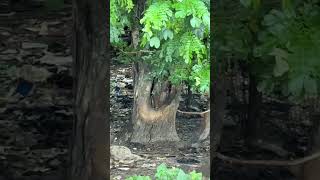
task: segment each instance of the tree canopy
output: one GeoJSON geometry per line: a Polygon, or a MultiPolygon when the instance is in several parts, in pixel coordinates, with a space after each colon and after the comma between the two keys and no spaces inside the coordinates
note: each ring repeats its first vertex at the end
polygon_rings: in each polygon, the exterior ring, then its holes
{"type": "MultiPolygon", "coordinates": [[[[304,1],[294,0],[271,1],[249,0],[241,0],[232,4],[233,6],[228,5],[222,6],[217,10],[217,18],[220,26],[213,34],[215,41],[215,48],[214,52],[224,56],[233,56],[233,59],[237,59],[251,65],[250,72],[258,78],[258,87],[259,91],[269,94],[277,94],[288,98],[295,101],[301,100],[307,97],[319,95],[320,79],[320,62],[319,57],[320,49],[320,15],[319,2],[314,0],[304,1]],[[226,10],[227,6],[231,9],[226,10]]],[[[229,0],[220,3],[231,3],[229,0]]]]}
{"type": "Polygon", "coordinates": [[[142,52],[150,52],[145,54],[137,61],[143,61],[151,65],[153,70],[151,75],[159,80],[168,80],[175,85],[180,85],[185,82],[192,85],[193,89],[205,93],[209,93],[210,73],[210,45],[209,41],[210,35],[210,23],[209,2],[200,0],[147,0],[145,10],[142,18],[138,20],[135,19],[134,10],[135,5],[132,0],[111,0],[110,31],[110,39],[113,46],[128,51],[132,50],[132,46],[128,46],[121,40],[121,35],[125,34],[125,28],[130,30],[139,23],[141,33],[139,46],[138,50],[142,52]]]}

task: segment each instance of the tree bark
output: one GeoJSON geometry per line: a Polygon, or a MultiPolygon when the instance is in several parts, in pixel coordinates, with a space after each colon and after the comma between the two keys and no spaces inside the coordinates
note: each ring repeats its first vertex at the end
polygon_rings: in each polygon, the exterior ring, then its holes
{"type": "MultiPolygon", "coordinates": [[[[140,58],[141,54],[137,54],[136,59],[137,57],[139,60],[133,64],[134,86],[134,101],[131,122],[128,128],[129,133],[125,135],[124,139],[127,140],[128,135],[130,136],[128,140],[131,142],[145,144],[154,142],[169,141],[180,141],[176,131],[175,126],[176,112],[179,106],[180,88],[172,86],[168,81],[157,82],[155,78],[151,78],[150,73],[151,69],[147,63],[142,61],[140,58]]],[[[139,19],[141,19],[145,8],[146,0],[135,0],[135,23],[133,23],[133,31],[131,32],[133,49],[138,50],[139,42],[140,42],[139,35],[140,24],[139,19]]]]}
{"type": "MultiPolygon", "coordinates": [[[[317,158],[306,163],[302,168],[302,175],[300,175],[300,180],[318,180],[320,176],[320,158],[317,158]]],[[[311,151],[311,155],[320,151],[320,123],[319,119],[317,123],[315,123],[317,127],[313,135],[313,146],[311,151]]]]}
{"type": "MultiPolygon", "coordinates": [[[[223,123],[225,115],[226,101],[226,97],[227,93],[226,88],[226,73],[224,70],[226,60],[225,62],[223,59],[218,59],[220,60],[215,60],[215,63],[213,63],[213,68],[214,70],[211,76],[212,81],[211,86],[211,90],[213,91],[212,95],[213,99],[210,106],[212,110],[213,124],[212,122],[211,131],[210,129],[212,136],[210,137],[211,139],[211,144],[210,142],[211,150],[210,148],[211,153],[210,160],[211,158],[210,169],[211,169],[210,176],[214,178],[214,173],[216,166],[213,160],[214,160],[216,156],[216,152],[218,149],[220,143],[223,127],[223,123]]],[[[220,58],[219,56],[216,57],[220,58]]]]}
{"type": "MultiPolygon", "coordinates": [[[[213,90],[213,100],[211,103],[213,121],[211,129],[212,135],[211,147],[212,149],[211,151],[213,155],[211,158],[212,160],[215,156],[216,150],[217,150],[220,143],[221,136],[223,127],[223,122],[225,114],[226,100],[225,78],[224,72],[223,72],[221,68],[222,68],[220,63],[215,63],[214,65],[218,67],[213,67],[218,70],[214,72],[213,79],[213,84],[211,89],[213,90]]],[[[213,170],[213,167],[210,169],[213,170]]]]}
{"type": "MultiPolygon", "coordinates": [[[[215,180],[215,175],[214,173],[216,169],[216,165],[214,160],[217,154],[217,150],[220,143],[223,128],[223,124],[225,113],[227,93],[226,86],[226,72],[224,68],[226,67],[226,60],[222,58],[222,54],[217,50],[213,49],[211,54],[214,54],[214,56],[211,56],[211,64],[213,72],[211,74],[211,79],[210,90],[212,94],[210,97],[212,97],[212,101],[210,101],[210,106],[212,114],[213,119],[210,131],[211,135],[210,140],[210,177],[215,180]]],[[[219,23],[213,22],[215,18],[219,19],[217,14],[213,14],[213,18],[211,18],[211,32],[220,31],[219,23]]],[[[216,13],[219,8],[223,8],[221,6],[222,1],[210,1],[210,9],[212,8],[214,13],[216,13]]],[[[213,39],[211,38],[210,42],[214,48],[213,39]]]]}
{"type": "Polygon", "coordinates": [[[247,144],[252,144],[258,137],[259,139],[259,134],[261,123],[260,117],[259,117],[262,100],[262,97],[260,92],[258,92],[257,87],[257,83],[254,75],[249,74],[249,101],[247,113],[248,114],[243,131],[244,131],[245,141],[246,139],[247,144]]]}
{"type": "MultiPolygon", "coordinates": [[[[199,137],[199,140],[200,142],[206,140],[210,133],[210,111],[202,115],[203,119],[202,123],[201,121],[202,132],[199,137]]],[[[208,105],[208,109],[210,109],[210,96],[209,98],[208,105]]]]}
{"type": "Polygon", "coordinates": [[[73,0],[74,35],[73,40],[73,58],[74,94],[75,98],[74,107],[74,124],[73,129],[72,144],[70,152],[71,156],[70,180],[103,180],[107,179],[107,168],[109,168],[109,164],[107,160],[107,147],[109,140],[109,135],[105,132],[108,127],[106,123],[107,101],[108,88],[106,88],[107,80],[108,63],[106,51],[108,40],[108,35],[107,28],[108,24],[107,13],[107,1],[93,0],[73,0]]]}
{"type": "Polygon", "coordinates": [[[148,65],[147,65],[142,62],[134,64],[134,103],[132,115],[132,132],[130,141],[132,142],[145,144],[148,143],[166,141],[180,141],[175,128],[176,112],[179,106],[179,102],[180,88],[174,87],[170,85],[170,83],[164,81],[162,82],[157,82],[149,76],[150,72],[148,65]]]}

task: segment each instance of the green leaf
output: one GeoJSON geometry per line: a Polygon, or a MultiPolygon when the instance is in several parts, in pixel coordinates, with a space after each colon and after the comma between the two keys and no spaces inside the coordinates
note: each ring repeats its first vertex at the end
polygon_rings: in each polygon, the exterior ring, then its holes
{"type": "Polygon", "coordinates": [[[304,89],[306,93],[306,94],[311,95],[317,95],[317,82],[316,80],[309,77],[306,77],[304,80],[304,89]]]}
{"type": "Polygon", "coordinates": [[[151,38],[150,41],[150,46],[152,47],[159,48],[160,46],[160,39],[159,38],[155,36],[156,37],[151,38]]]}
{"type": "Polygon", "coordinates": [[[201,23],[200,19],[196,18],[198,17],[193,17],[190,21],[191,26],[195,28],[195,27],[199,27],[201,23]]]}
{"type": "Polygon", "coordinates": [[[303,75],[301,76],[300,74],[300,76],[293,78],[289,81],[288,85],[288,89],[289,93],[290,93],[294,96],[296,96],[296,97],[301,95],[303,89],[304,81],[304,77],[303,75]]]}
{"type": "Polygon", "coordinates": [[[199,77],[195,77],[196,83],[195,85],[198,86],[201,84],[201,79],[199,77]]]}
{"type": "Polygon", "coordinates": [[[166,41],[168,38],[173,39],[173,32],[170,30],[166,29],[163,33],[163,36],[166,41]]]}
{"type": "Polygon", "coordinates": [[[275,16],[271,14],[267,14],[264,18],[264,21],[263,21],[265,25],[269,26],[275,24],[277,21],[277,17],[275,17],[275,16]]]}
{"type": "Polygon", "coordinates": [[[207,25],[210,25],[210,14],[205,14],[202,18],[204,23],[207,25]]]}
{"type": "Polygon", "coordinates": [[[287,62],[282,58],[280,57],[276,57],[276,62],[273,72],[274,76],[277,77],[281,76],[289,70],[289,66],[287,62]]]}
{"type": "Polygon", "coordinates": [[[277,57],[280,57],[286,59],[287,59],[288,55],[289,54],[285,51],[279,48],[274,48],[272,52],[269,54],[277,57]]]}
{"type": "Polygon", "coordinates": [[[252,4],[252,0],[240,0],[240,3],[247,8],[249,8],[251,5],[252,4]]]}
{"type": "Polygon", "coordinates": [[[157,167],[157,171],[160,171],[167,170],[167,168],[166,164],[163,163],[157,167]]]}
{"type": "Polygon", "coordinates": [[[191,180],[202,180],[202,173],[197,173],[197,172],[193,170],[193,171],[189,173],[191,176],[191,180]]]}
{"type": "Polygon", "coordinates": [[[187,180],[188,179],[188,175],[187,174],[186,175],[184,171],[180,169],[177,177],[177,180],[187,180]]]}
{"type": "Polygon", "coordinates": [[[178,18],[184,18],[186,15],[184,11],[179,11],[175,13],[175,17],[178,18]]]}

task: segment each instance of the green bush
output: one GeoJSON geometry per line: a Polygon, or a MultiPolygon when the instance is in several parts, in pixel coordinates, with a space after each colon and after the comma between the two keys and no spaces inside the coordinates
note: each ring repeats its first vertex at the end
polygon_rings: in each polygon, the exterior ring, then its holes
{"type": "MultiPolygon", "coordinates": [[[[181,169],[173,167],[174,168],[169,168],[163,163],[157,167],[157,171],[154,177],[157,179],[155,180],[202,180],[202,173],[198,173],[195,171],[190,172],[187,174],[181,169]]],[[[151,180],[153,179],[149,176],[140,176],[134,175],[136,176],[132,176],[125,179],[127,180],[151,180]]]]}

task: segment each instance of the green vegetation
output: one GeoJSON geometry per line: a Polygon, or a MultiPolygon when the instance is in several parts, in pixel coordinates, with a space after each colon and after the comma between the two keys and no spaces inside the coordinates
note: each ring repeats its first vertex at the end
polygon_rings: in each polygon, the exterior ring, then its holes
{"type": "Polygon", "coordinates": [[[214,52],[224,57],[232,55],[234,60],[240,60],[249,67],[249,71],[258,79],[258,90],[268,94],[277,94],[295,101],[303,99],[307,97],[319,95],[320,79],[320,20],[320,15],[319,2],[312,0],[305,1],[293,0],[271,1],[249,0],[241,0],[230,8],[230,1],[224,1],[225,5],[220,5],[217,9],[217,19],[219,26],[213,34],[215,39],[214,52]],[[227,5],[230,9],[226,11],[227,5]]]}
{"type": "MultiPolygon", "coordinates": [[[[210,45],[209,41],[210,33],[210,15],[207,2],[199,0],[172,0],[168,1],[162,0],[148,0],[147,7],[143,15],[143,18],[138,21],[142,26],[140,37],[139,35],[140,46],[137,48],[141,51],[146,51],[150,52],[138,60],[152,65],[152,76],[161,80],[168,80],[175,85],[179,85],[185,82],[192,85],[193,89],[204,93],[209,91],[210,75],[210,55],[209,51],[210,45]]],[[[132,51],[133,46],[128,46],[121,40],[120,36],[124,34],[127,27],[130,31],[134,30],[135,25],[134,15],[132,10],[135,6],[131,0],[111,0],[111,15],[110,38],[113,46],[126,51],[132,51]]]]}
{"type": "MultiPolygon", "coordinates": [[[[156,180],[202,180],[202,173],[198,173],[195,171],[190,172],[187,174],[181,169],[173,167],[174,168],[169,168],[164,164],[162,164],[157,167],[157,171],[155,175],[156,180]]],[[[149,180],[153,179],[149,176],[132,176],[128,178],[125,179],[128,180],[149,180]]]]}

